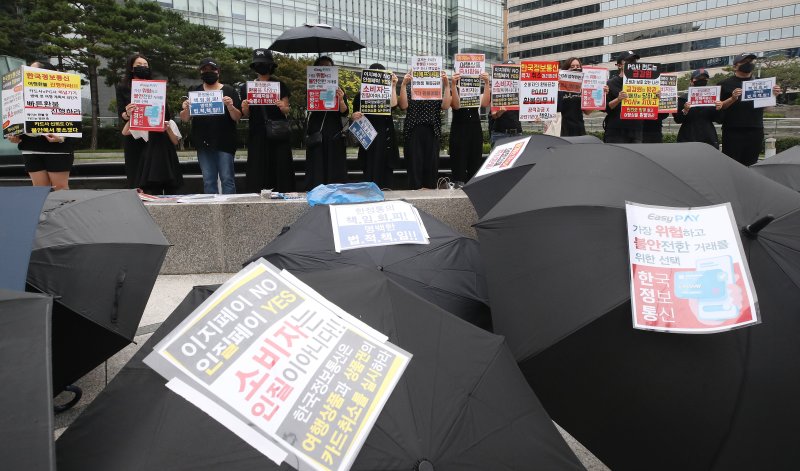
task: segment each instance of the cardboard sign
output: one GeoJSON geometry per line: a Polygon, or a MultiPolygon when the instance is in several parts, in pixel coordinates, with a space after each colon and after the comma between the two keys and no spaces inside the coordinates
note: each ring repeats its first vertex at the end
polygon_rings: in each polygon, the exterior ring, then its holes
{"type": "Polygon", "coordinates": [[[758,79],[742,81],[742,101],[753,101],[754,108],[761,108],[776,105],[776,98],[773,93],[773,88],[776,83],[775,77],[770,78],[758,79]]]}
{"type": "Polygon", "coordinates": [[[714,333],[760,323],[758,304],[747,261],[744,256],[738,229],[729,203],[699,208],[671,208],[626,202],[627,226],[629,242],[633,327],[637,329],[683,333],[714,333]]]}
{"type": "Polygon", "coordinates": [[[164,124],[166,105],[166,80],[132,80],[131,85],[131,103],[135,105],[130,116],[129,125],[129,130],[134,131],[164,132],[164,124]]]}
{"type": "Polygon", "coordinates": [[[691,105],[692,107],[705,106],[715,106],[717,101],[720,101],[721,86],[703,86],[701,87],[688,87],[688,93],[687,100],[691,105]]]}
{"type": "Polygon", "coordinates": [[[169,387],[210,415],[279,464],[290,452],[312,469],[322,471],[344,471],[349,469],[412,355],[387,342],[387,337],[339,308],[288,273],[261,260],[248,266],[221,287],[156,346],[144,362],[169,380],[169,387]]]}
{"type": "Polygon", "coordinates": [[[2,121],[3,135],[38,134],[51,134],[67,137],[82,137],[81,112],[81,88],[79,75],[23,66],[2,76],[2,121]]]}
{"type": "Polygon", "coordinates": [[[519,110],[520,65],[492,65],[491,111],[494,112],[504,108],[507,110],[519,110]]]}
{"type": "Polygon", "coordinates": [[[604,90],[609,78],[609,71],[603,68],[589,67],[582,67],[583,77],[581,87],[581,110],[605,110],[606,106],[606,97],[604,90]]]}
{"type": "Polygon", "coordinates": [[[628,98],[622,101],[620,119],[627,120],[653,120],[658,119],[660,81],[659,64],[651,63],[626,63],[623,80],[623,91],[628,94],[628,98]]]}
{"type": "Polygon", "coordinates": [[[362,71],[361,77],[360,96],[360,110],[362,114],[391,115],[392,79],[392,73],[388,71],[367,69],[362,71]]]}
{"type": "Polygon", "coordinates": [[[353,121],[349,126],[349,130],[356,138],[365,150],[369,148],[377,135],[377,132],[371,122],[367,118],[362,116],[361,118],[353,121]]]}
{"type": "Polygon", "coordinates": [[[204,91],[189,91],[188,95],[190,107],[190,117],[200,116],[219,115],[224,114],[223,94],[222,90],[204,91]]]}
{"type": "Polygon", "coordinates": [[[519,97],[520,109],[519,118],[520,122],[546,120],[551,120],[556,117],[559,74],[559,62],[545,62],[523,61],[520,70],[520,86],[519,97]]]}
{"type": "Polygon", "coordinates": [[[560,70],[558,79],[559,83],[558,91],[579,94],[581,93],[583,78],[583,72],[566,70],[560,70]]]}
{"type": "Polygon", "coordinates": [[[338,82],[338,67],[332,66],[309,66],[307,69],[307,111],[335,111],[339,109],[338,99],[336,93],[339,87],[338,82]]]}
{"type": "Polygon", "coordinates": [[[388,201],[375,203],[332,205],[330,207],[335,248],[336,252],[367,247],[407,244],[429,244],[428,234],[416,208],[409,204],[401,201],[388,201]]]}
{"type": "Polygon", "coordinates": [[[411,99],[416,100],[442,100],[442,80],[441,76],[442,68],[442,58],[437,56],[413,56],[410,65],[412,72],[411,95],[411,99]]]}
{"type": "Polygon", "coordinates": [[[461,76],[458,84],[459,102],[461,108],[476,108],[480,107],[481,95],[481,85],[480,74],[484,72],[485,68],[485,54],[456,54],[454,58],[454,71],[461,76]]]}
{"type": "Polygon", "coordinates": [[[274,81],[247,81],[247,98],[249,106],[276,105],[281,100],[280,93],[280,82],[274,81]]]}
{"type": "Polygon", "coordinates": [[[672,113],[677,112],[678,100],[678,94],[677,85],[678,77],[675,75],[662,74],[660,77],[660,88],[659,107],[658,109],[659,113],[672,113]]]}
{"type": "Polygon", "coordinates": [[[495,146],[484,162],[480,169],[476,172],[475,177],[481,176],[511,168],[516,161],[521,155],[530,141],[531,137],[521,139],[495,146]]]}

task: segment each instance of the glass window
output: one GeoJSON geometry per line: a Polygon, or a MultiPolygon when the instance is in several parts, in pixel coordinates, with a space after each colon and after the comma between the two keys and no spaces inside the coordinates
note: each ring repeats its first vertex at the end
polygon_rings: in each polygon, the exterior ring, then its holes
{"type": "Polygon", "coordinates": [[[770,18],[770,10],[766,9],[759,11],[759,19],[760,21],[769,20],[770,18]]]}
{"type": "Polygon", "coordinates": [[[754,11],[747,14],[747,21],[750,22],[754,22],[758,21],[758,19],[759,15],[757,11],[754,11]]]}
{"type": "Polygon", "coordinates": [[[777,40],[781,38],[781,30],[779,29],[773,29],[769,31],[769,40],[777,40]]]}
{"type": "Polygon", "coordinates": [[[203,0],[189,0],[189,5],[188,3],[189,11],[198,13],[202,13],[203,9],[203,0]]]}
{"type": "Polygon", "coordinates": [[[677,6],[678,14],[682,15],[687,13],[687,5],[685,4],[677,6]]]}
{"type": "Polygon", "coordinates": [[[284,21],[283,13],[283,9],[281,8],[273,8],[271,12],[272,19],[272,23],[275,25],[281,26],[281,27],[285,26],[284,21]]]}
{"type": "Polygon", "coordinates": [[[774,19],[780,18],[782,15],[782,10],[780,7],[776,7],[771,10],[771,18],[774,19]]]}
{"type": "Polygon", "coordinates": [[[234,18],[243,19],[245,18],[245,6],[243,1],[239,0],[233,0],[232,5],[232,14],[234,18]]]}
{"type": "Polygon", "coordinates": [[[696,2],[697,6],[697,10],[700,11],[706,10],[708,8],[707,3],[705,0],[700,0],[702,1],[696,2]]]}
{"type": "Polygon", "coordinates": [[[262,23],[271,23],[270,6],[261,4],[258,8],[259,13],[258,16],[258,21],[262,23]]]}
{"type": "Polygon", "coordinates": [[[231,17],[231,0],[218,0],[218,12],[219,16],[226,17],[231,17]]]}
{"type": "Polygon", "coordinates": [[[747,35],[745,34],[737,34],[736,37],[735,44],[737,45],[746,44],[747,40],[747,35]]]}
{"type": "Polygon", "coordinates": [[[791,38],[793,34],[793,28],[791,27],[783,27],[781,31],[781,37],[782,39],[791,38]]]}
{"type": "Polygon", "coordinates": [[[258,5],[253,3],[247,3],[246,6],[246,19],[249,21],[257,21],[259,20],[258,15],[258,5]]]}
{"type": "Polygon", "coordinates": [[[794,14],[795,6],[793,5],[788,5],[783,7],[783,17],[791,16],[794,14]]]}
{"type": "Polygon", "coordinates": [[[758,33],[756,32],[752,32],[747,34],[747,43],[750,44],[758,42],[758,33]]]}
{"type": "Polygon", "coordinates": [[[687,11],[690,13],[694,12],[697,10],[697,6],[696,3],[691,3],[687,5],[687,11]]]}

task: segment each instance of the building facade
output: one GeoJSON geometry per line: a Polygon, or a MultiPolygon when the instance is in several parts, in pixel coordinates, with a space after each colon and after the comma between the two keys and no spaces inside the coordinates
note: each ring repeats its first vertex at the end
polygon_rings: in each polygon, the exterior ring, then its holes
{"type": "Polygon", "coordinates": [[[618,52],[632,50],[649,62],[661,63],[665,72],[682,72],[702,67],[713,69],[730,65],[732,57],[743,52],[782,53],[789,56],[800,56],[800,3],[796,0],[614,0],[607,1],[586,0],[508,0],[508,50],[511,59],[563,60],[573,56],[580,57],[585,64],[600,64],[611,66],[618,52]]]}

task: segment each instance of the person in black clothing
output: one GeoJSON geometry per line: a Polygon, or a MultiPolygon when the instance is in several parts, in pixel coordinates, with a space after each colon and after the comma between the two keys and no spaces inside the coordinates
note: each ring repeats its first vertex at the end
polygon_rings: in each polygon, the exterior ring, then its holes
{"type": "MultiPolygon", "coordinates": [[[[305,187],[308,192],[320,184],[335,183],[346,183],[348,179],[346,157],[346,142],[342,130],[342,117],[346,117],[349,113],[347,98],[340,86],[336,92],[336,98],[338,105],[338,111],[315,111],[309,112],[307,135],[311,135],[320,131],[322,135],[322,142],[306,149],[306,174],[305,187]]],[[[314,66],[330,67],[334,65],[333,59],[326,56],[321,56],[314,62],[314,66]]]]}
{"type": "MultiPolygon", "coordinates": [[[[490,141],[493,148],[498,139],[520,135],[522,132],[522,126],[519,120],[519,110],[509,110],[504,107],[500,107],[500,109],[490,113],[489,119],[490,137],[490,141]]],[[[515,64],[514,60],[508,60],[503,64],[515,64]]]]}
{"type": "MultiPolygon", "coordinates": [[[[757,162],[764,138],[763,121],[764,108],[754,108],[754,101],[741,102],[742,88],[742,82],[753,79],[754,62],[757,55],[744,53],[735,57],[733,62],[734,68],[734,75],[720,82],[721,90],[722,128],[722,152],[747,167],[757,162]]],[[[781,92],[780,87],[776,85],[773,89],[773,95],[778,96],[781,92]]]]}
{"type": "Polygon", "coordinates": [[[659,113],[657,119],[651,120],[642,120],[642,143],[663,143],[663,120],[669,116],[669,113],[659,113]]]}
{"type": "Polygon", "coordinates": [[[277,67],[271,51],[264,49],[255,49],[250,67],[258,74],[257,81],[271,81],[280,83],[280,101],[275,105],[251,105],[246,98],[248,96],[247,83],[243,84],[241,89],[243,117],[249,118],[249,135],[246,180],[247,192],[259,192],[263,189],[273,189],[280,192],[295,192],[295,180],[290,139],[268,139],[266,133],[267,121],[286,121],[290,110],[289,97],[291,92],[283,82],[272,77],[277,67]]]}
{"type": "MultiPolygon", "coordinates": [[[[719,114],[718,110],[721,106],[721,102],[718,102],[715,107],[705,106],[700,106],[692,107],[687,97],[679,97],[678,102],[678,112],[673,113],[673,118],[676,123],[681,124],[677,137],[677,142],[704,142],[718,149],[719,145],[716,129],[713,122],[719,119],[719,114]]],[[[697,87],[708,85],[709,74],[703,69],[699,69],[692,72],[691,77],[691,85],[697,87]]]]}
{"type": "MultiPolygon", "coordinates": [[[[235,194],[234,156],[237,143],[237,132],[236,123],[242,117],[240,96],[234,87],[219,82],[220,66],[211,58],[206,58],[201,61],[199,68],[202,84],[190,89],[190,91],[208,91],[221,90],[223,95],[223,114],[191,117],[191,140],[197,151],[197,155],[203,178],[204,192],[208,194],[218,193],[217,181],[220,180],[223,194],[235,194]]],[[[180,118],[187,123],[190,118],[190,105],[188,99],[183,102],[180,118]]]]}
{"type": "Polygon", "coordinates": [[[620,54],[617,58],[616,64],[620,73],[612,78],[607,82],[608,89],[606,111],[607,115],[604,121],[605,134],[604,135],[604,142],[609,143],[640,143],[643,141],[642,130],[642,120],[622,120],[620,117],[622,100],[627,99],[627,93],[623,91],[623,78],[626,63],[634,63],[640,59],[640,56],[631,51],[627,51],[620,54]]]}
{"type": "MultiPolygon", "coordinates": [[[[586,135],[584,120],[584,115],[590,115],[592,110],[581,110],[581,94],[561,91],[558,92],[557,110],[562,116],[561,131],[560,136],[581,136],[586,135]]],[[[571,57],[561,64],[561,70],[567,70],[579,72],[582,70],[582,64],[579,58],[575,57],[571,57]]],[[[604,86],[604,92],[608,93],[608,86],[604,86]]]]}
{"type": "Polygon", "coordinates": [[[480,108],[491,106],[491,88],[488,74],[484,71],[480,76],[483,89],[481,95],[479,107],[462,108],[459,90],[460,74],[454,74],[451,80],[452,101],[451,105],[453,111],[449,141],[449,150],[452,173],[452,179],[456,187],[460,187],[477,172],[482,163],[483,147],[483,133],[480,116],[480,108]]]}
{"type": "MultiPolygon", "coordinates": [[[[116,88],[116,102],[118,115],[123,125],[130,120],[131,106],[131,83],[133,79],[149,80],[153,77],[147,59],[139,54],[133,54],[127,59],[125,76],[123,80],[116,88]]],[[[131,135],[123,135],[123,148],[127,188],[136,188],[137,173],[140,166],[140,159],[145,143],[142,139],[135,139],[131,135]]]]}
{"type": "MultiPolygon", "coordinates": [[[[364,168],[364,181],[372,181],[380,188],[392,188],[393,170],[399,162],[399,155],[398,144],[392,116],[388,115],[362,114],[361,109],[361,99],[360,92],[355,95],[353,103],[353,121],[365,116],[376,130],[377,134],[369,148],[359,147],[358,158],[364,168]]],[[[390,103],[392,107],[397,106],[398,99],[396,90],[397,76],[392,73],[392,82],[390,103]]],[[[383,65],[376,63],[369,67],[374,70],[386,70],[383,65]]]]}
{"type": "MultiPolygon", "coordinates": [[[[171,114],[168,107],[165,111],[163,132],[138,132],[139,136],[133,136],[144,143],[142,153],[139,159],[139,168],[136,173],[135,185],[146,193],[152,195],[175,194],[184,182],[176,149],[180,135],[176,134],[177,128],[171,120],[171,114]]],[[[122,131],[123,135],[130,136],[134,134],[130,129],[130,122],[127,122],[122,131]]]]}

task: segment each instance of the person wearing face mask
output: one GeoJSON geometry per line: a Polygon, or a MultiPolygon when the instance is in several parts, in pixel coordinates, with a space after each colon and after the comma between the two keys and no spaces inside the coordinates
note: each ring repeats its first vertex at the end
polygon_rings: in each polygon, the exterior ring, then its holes
{"type": "MultiPolygon", "coordinates": [[[[721,108],[721,102],[717,103],[716,107],[704,106],[691,107],[687,97],[679,96],[678,101],[678,111],[672,115],[676,123],[681,124],[677,137],[677,142],[704,142],[718,149],[719,145],[717,133],[714,123],[719,117],[719,108],[721,108]]],[[[703,69],[699,69],[692,72],[691,77],[691,86],[696,87],[708,86],[709,73],[703,69]]]]}
{"type": "Polygon", "coordinates": [[[640,59],[640,56],[631,51],[627,51],[622,53],[617,57],[616,64],[619,74],[611,78],[607,83],[608,90],[606,104],[606,117],[604,121],[605,134],[604,137],[604,142],[609,143],[642,143],[643,139],[642,131],[643,127],[642,120],[637,119],[633,120],[623,120],[620,118],[622,101],[627,98],[627,93],[623,91],[623,78],[626,63],[634,63],[640,59]]]}
{"type": "MultiPolygon", "coordinates": [[[[203,178],[204,192],[208,194],[218,193],[218,178],[221,184],[223,194],[236,194],[234,166],[234,156],[237,144],[237,131],[236,124],[241,117],[241,100],[236,89],[230,85],[219,83],[220,67],[213,58],[204,58],[199,65],[200,76],[203,83],[190,89],[190,91],[210,91],[221,90],[223,95],[223,114],[191,117],[191,140],[197,151],[197,155],[203,178]]],[[[183,102],[180,117],[185,122],[190,121],[190,105],[188,99],[183,102]]]]}
{"type": "MultiPolygon", "coordinates": [[[[584,115],[590,115],[592,110],[581,110],[581,94],[562,91],[558,91],[557,109],[562,115],[561,131],[560,136],[581,136],[586,135],[584,120],[584,115]]],[[[561,70],[566,70],[579,72],[582,71],[582,64],[579,58],[572,57],[561,63],[561,70]]],[[[604,93],[608,92],[607,84],[604,88],[604,93]]]]}
{"type": "Polygon", "coordinates": [[[279,83],[280,99],[276,105],[251,105],[247,99],[248,94],[247,83],[243,84],[241,89],[243,117],[249,118],[249,133],[246,182],[248,192],[259,192],[263,189],[273,189],[280,192],[295,192],[295,179],[290,138],[283,139],[267,138],[266,127],[270,121],[286,121],[290,110],[289,98],[291,92],[283,81],[275,79],[273,75],[278,66],[275,62],[271,51],[264,49],[255,49],[250,67],[257,73],[256,81],[270,81],[279,83]]]}
{"type": "MultiPolygon", "coordinates": [[[[148,60],[140,54],[134,54],[126,60],[126,70],[124,80],[116,87],[116,102],[121,129],[130,119],[131,107],[131,83],[133,79],[150,80],[152,75],[148,60]]],[[[136,188],[136,183],[138,179],[138,170],[140,166],[140,158],[144,149],[145,142],[141,139],[136,139],[129,135],[122,135],[127,188],[136,188]]]]}
{"type": "MultiPolygon", "coordinates": [[[[720,94],[722,114],[722,152],[744,165],[749,166],[757,162],[764,141],[763,118],[764,108],[754,108],[754,101],[742,101],[742,82],[753,79],[754,62],[758,56],[751,53],[742,53],[733,59],[734,75],[720,82],[721,90],[720,94]]],[[[781,92],[780,87],[776,85],[773,89],[773,95],[777,97],[781,92]]]]}

